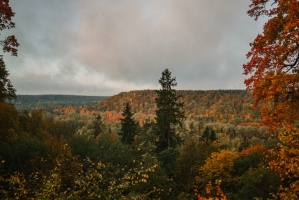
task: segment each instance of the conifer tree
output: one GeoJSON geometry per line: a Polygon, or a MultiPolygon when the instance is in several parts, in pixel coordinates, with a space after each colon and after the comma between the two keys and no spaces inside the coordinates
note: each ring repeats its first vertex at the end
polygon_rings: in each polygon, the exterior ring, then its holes
{"type": "MultiPolygon", "coordinates": [[[[10,101],[16,98],[15,90],[11,82],[8,78],[9,73],[8,72],[5,65],[2,55],[0,55],[0,102],[9,101],[10,101]]],[[[10,29],[15,28],[15,24],[12,20],[12,17],[16,16],[15,15],[15,14],[12,10],[9,3],[10,3],[9,0],[4,0],[0,1],[0,36],[2,35],[2,31],[10,29]]],[[[19,45],[14,35],[9,35],[11,36],[6,36],[5,39],[0,38],[0,44],[3,48],[3,52],[7,52],[11,53],[12,56],[17,56],[17,48],[19,45]]]]}
{"type": "Polygon", "coordinates": [[[176,91],[173,87],[177,86],[176,79],[171,76],[171,72],[167,69],[162,72],[162,76],[159,80],[159,84],[160,82],[162,88],[156,92],[158,96],[156,99],[157,110],[156,111],[156,119],[158,131],[158,135],[159,139],[157,143],[157,152],[160,152],[166,149],[175,148],[180,142],[180,137],[176,134],[175,127],[176,125],[180,125],[185,116],[184,112],[182,111],[183,103],[178,102],[179,96],[177,96],[176,91]]]}
{"type": "Polygon", "coordinates": [[[206,127],[201,138],[201,140],[207,144],[210,144],[208,143],[213,142],[217,140],[216,134],[214,130],[212,130],[214,129],[208,126],[206,126],[206,127]]]}
{"type": "Polygon", "coordinates": [[[131,106],[128,104],[130,103],[126,103],[125,107],[122,114],[124,118],[122,119],[121,120],[121,130],[120,135],[122,136],[121,139],[122,142],[127,144],[131,144],[134,140],[134,138],[137,133],[137,126],[138,126],[136,122],[132,119],[133,114],[131,111],[131,106]]]}
{"type": "Polygon", "coordinates": [[[99,134],[103,132],[104,128],[104,126],[102,122],[102,119],[100,115],[97,115],[95,120],[93,122],[94,127],[93,132],[94,137],[95,137],[99,134]]]}
{"type": "Polygon", "coordinates": [[[8,100],[10,101],[16,98],[15,90],[11,82],[8,78],[9,73],[8,72],[7,70],[4,62],[2,56],[0,56],[0,102],[5,102],[3,101],[8,100]]]}

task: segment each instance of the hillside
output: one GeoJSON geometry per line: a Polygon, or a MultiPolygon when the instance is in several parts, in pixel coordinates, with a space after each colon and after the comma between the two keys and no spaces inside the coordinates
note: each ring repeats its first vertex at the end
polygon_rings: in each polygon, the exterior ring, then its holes
{"type": "MultiPolygon", "coordinates": [[[[182,96],[180,100],[184,102],[184,109],[186,113],[186,123],[192,127],[196,123],[202,123],[202,124],[210,122],[231,123],[235,124],[246,123],[252,123],[259,122],[260,118],[258,111],[252,108],[252,97],[251,92],[243,90],[215,90],[203,91],[184,90],[176,92],[182,96]]],[[[122,112],[125,103],[129,102],[134,113],[135,120],[138,120],[141,125],[147,122],[154,120],[156,107],[155,104],[156,93],[152,90],[139,91],[123,92],[117,95],[108,98],[96,103],[91,104],[87,106],[88,110],[104,112],[107,118],[116,119],[122,112]]]]}
{"type": "MultiPolygon", "coordinates": [[[[144,90],[138,91],[123,92],[110,97],[96,97],[82,96],[60,95],[22,95],[18,96],[18,100],[14,102],[18,110],[25,110],[30,111],[40,109],[47,113],[47,116],[60,120],[73,120],[83,122],[90,128],[95,115],[100,114],[104,123],[114,132],[118,132],[123,109],[126,102],[130,103],[131,108],[134,113],[133,118],[141,125],[155,121],[155,115],[156,107],[155,103],[156,93],[154,90],[144,90]]],[[[186,118],[181,129],[193,132],[202,132],[205,126],[214,123],[213,127],[219,126],[222,130],[224,124],[226,128],[237,125],[246,126],[254,126],[259,125],[260,120],[260,116],[257,109],[252,109],[252,97],[251,92],[244,90],[211,90],[207,91],[197,90],[182,90],[176,92],[181,96],[180,101],[184,101],[184,109],[186,114],[186,118]]]]}

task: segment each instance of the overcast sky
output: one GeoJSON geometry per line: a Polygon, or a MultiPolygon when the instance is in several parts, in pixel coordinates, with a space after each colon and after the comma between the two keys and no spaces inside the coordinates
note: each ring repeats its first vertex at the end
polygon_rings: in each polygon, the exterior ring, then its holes
{"type": "Polygon", "coordinates": [[[113,0],[13,0],[11,6],[16,15],[13,19],[17,27],[10,32],[17,37],[20,44],[18,57],[5,56],[6,65],[10,73],[9,77],[17,90],[17,94],[66,94],[89,95],[114,95],[120,92],[143,89],[156,89],[160,88],[158,81],[164,68],[168,68],[176,78],[178,83],[177,89],[207,90],[214,89],[245,89],[242,65],[247,62],[246,54],[250,49],[249,44],[261,30],[263,23],[255,21],[246,14],[250,1],[236,0],[113,0]]]}

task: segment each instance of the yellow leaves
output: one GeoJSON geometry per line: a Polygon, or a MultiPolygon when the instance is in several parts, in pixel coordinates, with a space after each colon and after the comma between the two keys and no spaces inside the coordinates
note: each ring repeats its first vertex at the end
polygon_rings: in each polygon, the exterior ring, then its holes
{"type": "Polygon", "coordinates": [[[142,177],[147,178],[148,178],[150,177],[146,174],[142,174],[142,177]]]}
{"type": "Polygon", "coordinates": [[[195,178],[196,182],[202,185],[211,181],[214,182],[218,180],[230,181],[232,179],[231,175],[230,175],[232,171],[234,166],[234,162],[238,155],[237,153],[231,150],[221,150],[220,152],[216,152],[212,153],[210,157],[206,160],[205,164],[201,167],[199,171],[199,175],[195,178]]]}
{"type": "Polygon", "coordinates": [[[148,181],[145,179],[141,179],[141,182],[146,183],[148,181]]]}
{"type": "Polygon", "coordinates": [[[98,169],[105,168],[105,163],[104,165],[101,161],[97,163],[97,167],[98,169]]]}
{"type": "Polygon", "coordinates": [[[283,199],[295,199],[299,198],[298,194],[299,188],[299,172],[298,168],[299,158],[299,129],[294,126],[287,123],[284,123],[282,128],[278,134],[279,143],[277,148],[270,151],[272,156],[272,160],[270,161],[269,166],[275,170],[279,174],[284,186],[281,186],[278,193],[276,198],[283,199]]]}

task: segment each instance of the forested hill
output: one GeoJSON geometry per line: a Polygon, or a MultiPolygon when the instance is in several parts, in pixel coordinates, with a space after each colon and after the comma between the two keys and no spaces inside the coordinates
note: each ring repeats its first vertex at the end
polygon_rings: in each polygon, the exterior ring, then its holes
{"type": "MultiPolygon", "coordinates": [[[[258,111],[252,108],[252,102],[253,100],[251,92],[244,90],[214,90],[204,91],[185,90],[176,92],[183,97],[180,100],[184,102],[184,108],[187,117],[186,122],[202,121],[203,123],[210,122],[235,123],[233,124],[259,122],[260,118],[258,111]]],[[[132,111],[135,113],[134,117],[141,124],[154,119],[156,107],[155,104],[156,92],[153,90],[145,90],[141,91],[123,92],[117,95],[108,98],[88,106],[88,110],[106,112],[106,117],[112,119],[118,117],[113,117],[113,115],[120,115],[126,102],[130,103],[132,111]]]]}
{"type": "Polygon", "coordinates": [[[89,96],[69,95],[18,95],[16,100],[12,103],[17,104],[25,104],[48,103],[53,104],[57,103],[68,104],[81,104],[93,102],[98,102],[108,97],[106,96],[89,96]]]}
{"type": "Polygon", "coordinates": [[[82,105],[90,103],[98,102],[109,97],[105,96],[89,96],[69,95],[18,95],[16,101],[15,99],[12,103],[16,105],[17,109],[24,109],[28,110],[37,109],[39,108],[44,109],[50,106],[51,107],[55,105],[67,106],[82,105]]]}

